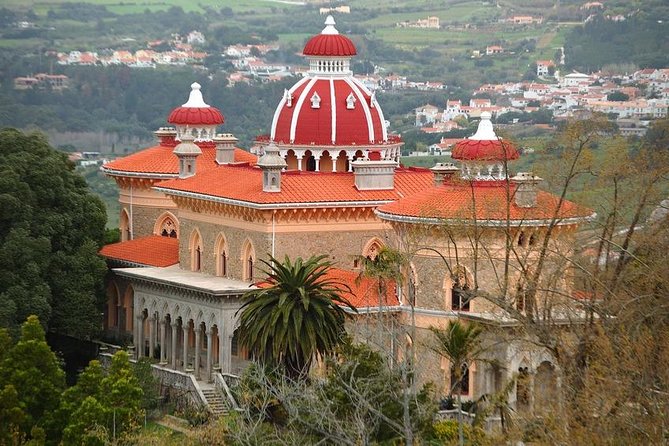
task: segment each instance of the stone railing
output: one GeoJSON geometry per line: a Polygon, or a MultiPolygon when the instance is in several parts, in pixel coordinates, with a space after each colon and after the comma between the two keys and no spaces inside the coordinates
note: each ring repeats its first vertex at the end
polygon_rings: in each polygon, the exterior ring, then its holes
{"type": "Polygon", "coordinates": [[[226,396],[228,406],[233,410],[237,411],[241,410],[232,393],[230,389],[229,381],[231,384],[239,379],[237,376],[225,373],[215,372],[213,375],[214,379],[214,383],[217,390],[221,393],[226,396]]]}

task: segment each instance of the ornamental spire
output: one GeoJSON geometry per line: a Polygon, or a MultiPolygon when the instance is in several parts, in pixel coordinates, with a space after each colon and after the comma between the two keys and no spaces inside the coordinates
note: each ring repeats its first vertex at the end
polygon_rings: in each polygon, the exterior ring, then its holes
{"type": "Polygon", "coordinates": [[[328,15],[324,23],[326,25],[324,29],[322,30],[321,34],[328,35],[335,35],[339,34],[338,30],[334,26],[336,23],[332,15],[328,15]]]}
{"type": "Polygon", "coordinates": [[[495,141],[499,139],[495,134],[491,120],[492,114],[486,111],[481,113],[480,120],[477,130],[475,134],[468,139],[473,140],[493,140],[495,141]]]}
{"type": "Polygon", "coordinates": [[[191,84],[191,90],[188,101],[182,105],[182,107],[193,108],[207,108],[211,106],[204,102],[202,94],[200,90],[201,86],[199,83],[195,82],[191,84]]]}

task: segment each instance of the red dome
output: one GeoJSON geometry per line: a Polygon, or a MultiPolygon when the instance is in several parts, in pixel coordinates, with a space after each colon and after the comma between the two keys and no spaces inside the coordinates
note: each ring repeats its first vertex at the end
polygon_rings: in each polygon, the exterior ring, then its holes
{"type": "Polygon", "coordinates": [[[508,142],[500,140],[485,140],[465,139],[458,142],[452,150],[452,158],[460,160],[503,161],[515,160],[519,158],[519,154],[515,146],[508,142]]]}
{"type": "Polygon", "coordinates": [[[309,56],[336,56],[343,57],[354,56],[357,54],[355,46],[349,38],[339,34],[320,34],[311,38],[306,44],[303,50],[303,54],[309,56]]]}
{"type": "Polygon", "coordinates": [[[219,125],[224,123],[224,117],[218,109],[214,107],[188,107],[183,106],[173,109],[168,118],[168,122],[172,124],[197,126],[198,125],[219,125]]]}
{"type": "Polygon", "coordinates": [[[271,139],[279,143],[306,145],[364,145],[384,143],[388,140],[383,114],[376,100],[359,81],[351,77],[343,78],[334,78],[306,77],[301,80],[286,93],[276,109],[271,130],[271,139]]]}

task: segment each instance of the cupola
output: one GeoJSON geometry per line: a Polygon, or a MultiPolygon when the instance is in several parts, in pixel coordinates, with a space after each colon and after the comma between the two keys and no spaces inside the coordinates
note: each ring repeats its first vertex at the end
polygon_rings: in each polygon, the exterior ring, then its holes
{"type": "Polygon", "coordinates": [[[462,162],[462,178],[475,180],[494,181],[505,180],[507,176],[507,163],[520,157],[518,151],[512,143],[504,141],[495,134],[491,120],[491,113],[483,112],[476,132],[472,137],[459,141],[452,150],[452,158],[462,162]]]}
{"type": "Polygon", "coordinates": [[[168,118],[168,122],[176,126],[177,140],[183,140],[183,136],[187,131],[192,137],[195,142],[211,142],[216,133],[216,127],[224,123],[224,117],[218,109],[205,103],[203,97],[200,84],[196,82],[191,85],[191,90],[188,101],[181,106],[173,109],[168,118]]]}
{"type": "Polygon", "coordinates": [[[196,158],[203,152],[198,145],[194,143],[194,138],[190,132],[184,132],[180,143],[175,146],[173,153],[179,158],[179,178],[182,179],[194,176],[196,172],[196,158]]]}
{"type": "Polygon", "coordinates": [[[306,43],[303,53],[308,60],[310,68],[307,75],[283,93],[273,117],[270,135],[256,140],[259,147],[258,153],[262,153],[262,146],[272,141],[279,147],[279,154],[287,161],[287,170],[302,170],[326,172],[352,172],[352,161],[366,158],[372,151],[380,151],[384,160],[399,161],[402,140],[398,137],[389,137],[385,118],[374,94],[352,75],[349,62],[356,53],[355,45],[349,38],[340,34],[331,15],[327,16],[324,30],[306,43]]]}

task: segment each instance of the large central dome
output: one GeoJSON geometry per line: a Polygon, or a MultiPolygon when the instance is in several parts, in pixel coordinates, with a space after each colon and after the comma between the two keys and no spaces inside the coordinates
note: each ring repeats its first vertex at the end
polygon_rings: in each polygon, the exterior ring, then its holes
{"type": "Polygon", "coordinates": [[[310,67],[308,75],[286,91],[275,112],[272,124],[270,139],[281,144],[333,146],[367,145],[384,144],[388,139],[383,113],[374,95],[360,82],[351,75],[350,60],[357,52],[350,39],[339,34],[335,27],[334,19],[328,15],[323,32],[311,38],[305,46],[303,53],[309,59],[310,67]]]}

